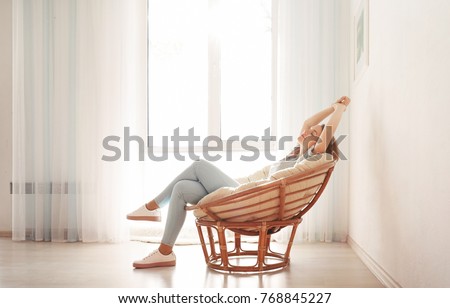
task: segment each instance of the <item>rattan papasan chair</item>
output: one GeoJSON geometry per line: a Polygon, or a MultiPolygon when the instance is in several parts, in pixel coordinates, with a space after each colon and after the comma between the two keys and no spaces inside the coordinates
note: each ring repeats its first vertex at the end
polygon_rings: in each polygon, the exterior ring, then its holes
{"type": "Polygon", "coordinates": [[[287,267],[290,259],[290,252],[298,225],[302,222],[303,217],[314,205],[324,190],[333,171],[336,161],[331,154],[319,154],[297,163],[294,167],[278,171],[269,176],[269,165],[247,177],[238,179],[240,185],[234,188],[228,187],[221,188],[206,196],[195,205],[187,206],[186,210],[192,210],[196,219],[196,224],[206,263],[210,269],[228,272],[263,272],[287,267]],[[292,226],[288,242],[280,253],[271,248],[271,235],[288,226],[292,226]],[[252,249],[246,249],[242,239],[249,236],[256,241],[252,249]]]}

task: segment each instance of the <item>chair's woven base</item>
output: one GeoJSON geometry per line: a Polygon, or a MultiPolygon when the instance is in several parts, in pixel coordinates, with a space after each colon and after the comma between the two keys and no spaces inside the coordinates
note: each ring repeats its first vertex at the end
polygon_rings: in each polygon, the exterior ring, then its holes
{"type": "Polygon", "coordinates": [[[219,221],[197,220],[196,223],[206,263],[209,268],[220,271],[233,272],[264,272],[284,268],[289,264],[289,256],[297,228],[302,219],[296,218],[292,220],[260,222],[244,222],[246,223],[219,221]],[[272,234],[287,226],[292,226],[292,228],[289,240],[283,252],[276,252],[271,249],[271,234],[272,234]],[[256,249],[244,249],[241,239],[241,235],[250,236],[258,236],[258,240],[256,249]],[[226,229],[234,233],[234,241],[228,243],[225,235],[226,229]],[[218,237],[218,246],[217,248],[214,232],[218,237]],[[208,240],[205,240],[205,230],[208,240]],[[232,249],[227,249],[229,245],[232,249]]]}

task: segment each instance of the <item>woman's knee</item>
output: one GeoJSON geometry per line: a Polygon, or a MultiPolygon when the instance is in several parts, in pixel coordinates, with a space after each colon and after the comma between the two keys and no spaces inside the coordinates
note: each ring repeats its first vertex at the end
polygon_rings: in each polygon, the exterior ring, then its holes
{"type": "Polygon", "coordinates": [[[209,162],[207,162],[207,161],[203,159],[198,159],[200,160],[193,161],[192,164],[195,167],[199,166],[203,166],[209,164],[209,162]]]}
{"type": "Polygon", "coordinates": [[[208,193],[203,186],[199,183],[195,181],[187,180],[182,180],[175,184],[173,189],[172,196],[180,199],[188,203],[197,202],[208,193]]]}
{"type": "Polygon", "coordinates": [[[212,167],[213,165],[209,162],[207,160],[201,159],[200,160],[194,161],[192,164],[193,167],[196,172],[198,172],[200,170],[204,170],[212,167]]]}
{"type": "Polygon", "coordinates": [[[183,181],[178,181],[174,186],[173,188],[172,195],[176,195],[178,197],[182,197],[183,193],[187,191],[188,189],[187,185],[185,180],[181,180],[183,181]]]}

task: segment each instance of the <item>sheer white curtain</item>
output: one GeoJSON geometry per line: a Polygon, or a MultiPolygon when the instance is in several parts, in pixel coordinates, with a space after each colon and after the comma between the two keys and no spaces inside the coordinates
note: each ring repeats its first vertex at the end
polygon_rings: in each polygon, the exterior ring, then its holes
{"type": "MultiPolygon", "coordinates": [[[[348,67],[349,47],[348,35],[349,31],[349,2],[345,0],[278,0],[278,52],[278,84],[277,88],[278,98],[278,136],[292,135],[296,136],[306,118],[328,106],[337,98],[343,95],[348,95],[349,87],[348,67]]],[[[297,241],[345,241],[347,236],[348,170],[348,162],[343,158],[337,165],[332,179],[318,202],[306,216],[299,228],[296,238],[297,241]]],[[[345,135],[347,131],[348,113],[343,119],[337,132],[336,136],[345,135]]],[[[339,145],[342,152],[347,157],[348,140],[344,139],[339,145]]],[[[284,239],[286,234],[281,234],[277,239],[284,239]]]]}
{"type": "MultiPolygon", "coordinates": [[[[104,154],[103,141],[105,137],[114,135],[123,140],[124,128],[128,126],[133,134],[145,136],[146,118],[146,0],[14,0],[13,5],[14,91],[13,108],[13,240],[76,241],[119,241],[128,237],[128,230],[125,218],[128,202],[137,204],[143,200],[142,169],[138,162],[124,162],[122,155],[118,161],[110,162],[101,159],[104,154]]],[[[118,141],[117,148],[123,151],[118,141]]]]}

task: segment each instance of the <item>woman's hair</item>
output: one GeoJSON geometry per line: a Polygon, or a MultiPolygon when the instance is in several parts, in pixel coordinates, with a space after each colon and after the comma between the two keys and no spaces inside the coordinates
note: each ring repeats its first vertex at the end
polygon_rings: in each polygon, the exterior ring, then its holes
{"type": "MultiPolygon", "coordinates": [[[[325,152],[332,155],[334,159],[334,160],[338,160],[339,158],[338,152],[339,153],[338,145],[334,137],[335,136],[333,136],[330,142],[327,147],[326,151],[325,152]]],[[[322,130],[325,129],[325,124],[321,124],[322,130]]]]}
{"type": "MultiPolygon", "coordinates": [[[[334,135],[327,147],[325,152],[332,155],[333,159],[337,161],[339,158],[338,152],[339,153],[338,145],[334,137],[334,135]]],[[[285,160],[289,158],[298,157],[300,154],[300,146],[298,145],[294,147],[294,149],[283,159],[285,160]]],[[[323,131],[324,128],[325,130],[325,123],[321,125],[323,131]]]]}

